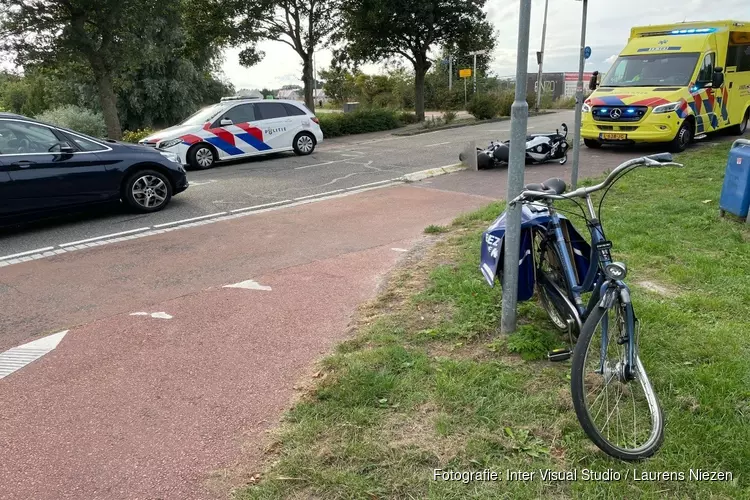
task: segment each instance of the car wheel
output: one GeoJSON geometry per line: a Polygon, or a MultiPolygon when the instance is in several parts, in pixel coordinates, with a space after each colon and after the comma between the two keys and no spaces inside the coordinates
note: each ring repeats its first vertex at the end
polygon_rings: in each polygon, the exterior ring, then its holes
{"type": "Polygon", "coordinates": [[[591,149],[599,149],[602,147],[602,143],[597,140],[593,139],[584,139],[584,142],[585,146],[591,149]]]}
{"type": "Polygon", "coordinates": [[[313,135],[309,133],[304,132],[297,135],[294,140],[293,145],[294,152],[298,155],[302,156],[311,154],[314,150],[316,145],[315,139],[313,135]]]}
{"type": "Polygon", "coordinates": [[[739,124],[734,125],[730,130],[732,134],[739,135],[744,135],[747,131],[750,124],[750,109],[748,109],[745,114],[742,120],[739,124]]]}
{"type": "Polygon", "coordinates": [[[215,164],[217,157],[215,149],[207,144],[201,143],[190,148],[187,155],[187,159],[190,166],[195,169],[203,170],[212,168],[215,164]]]}
{"type": "Polygon", "coordinates": [[[154,170],[141,170],[130,176],[125,183],[123,189],[123,199],[132,210],[143,213],[149,213],[158,211],[164,208],[169,202],[172,196],[172,187],[170,182],[164,174],[154,170]]]}
{"type": "Polygon", "coordinates": [[[693,140],[693,127],[690,121],[685,121],[679,129],[675,137],[670,144],[670,151],[675,153],[684,152],[693,140]]]}

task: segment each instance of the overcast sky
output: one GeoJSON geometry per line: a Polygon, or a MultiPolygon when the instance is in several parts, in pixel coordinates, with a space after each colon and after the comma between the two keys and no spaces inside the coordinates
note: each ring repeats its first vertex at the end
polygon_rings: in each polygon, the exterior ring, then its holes
{"type": "MultiPolygon", "coordinates": [[[[588,13],[587,44],[592,47],[592,55],[587,64],[586,70],[606,71],[614,57],[625,45],[631,27],[637,25],[724,19],[750,21],[750,0],[590,0],[588,13]]],[[[223,67],[224,75],[238,88],[278,88],[285,84],[301,84],[301,59],[291,48],[281,42],[267,42],[261,45],[267,56],[261,63],[251,68],[244,68],[238,64],[239,48],[226,51],[223,67]]],[[[573,0],[550,0],[544,71],[577,71],[580,36],[582,2],[573,0]]],[[[495,26],[499,36],[491,67],[495,74],[502,76],[515,75],[519,6],[519,0],[487,0],[488,17],[495,26]]],[[[544,9],[544,0],[533,0],[531,28],[529,70],[537,71],[535,51],[540,49],[544,9]]],[[[331,59],[330,50],[321,50],[315,54],[317,69],[327,67],[331,59]]],[[[379,66],[365,66],[364,70],[369,73],[382,71],[379,66]]]]}

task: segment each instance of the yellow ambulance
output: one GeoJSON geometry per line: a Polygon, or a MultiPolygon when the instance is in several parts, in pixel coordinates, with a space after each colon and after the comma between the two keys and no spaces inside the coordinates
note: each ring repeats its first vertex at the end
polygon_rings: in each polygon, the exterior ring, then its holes
{"type": "Polygon", "coordinates": [[[712,21],[641,27],[632,28],[628,43],[594,92],[584,101],[581,133],[587,147],[598,148],[603,144],[668,143],[672,151],[683,151],[697,136],[727,128],[739,135],[746,133],[750,119],[750,23],[733,21],[712,21]]]}

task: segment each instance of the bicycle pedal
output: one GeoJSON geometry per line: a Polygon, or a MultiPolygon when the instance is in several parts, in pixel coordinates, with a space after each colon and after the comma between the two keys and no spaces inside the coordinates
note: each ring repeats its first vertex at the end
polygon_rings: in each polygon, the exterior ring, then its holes
{"type": "Polygon", "coordinates": [[[565,361],[571,358],[572,352],[568,349],[562,348],[564,349],[556,349],[552,351],[548,352],[547,357],[549,361],[556,362],[565,361]]]}

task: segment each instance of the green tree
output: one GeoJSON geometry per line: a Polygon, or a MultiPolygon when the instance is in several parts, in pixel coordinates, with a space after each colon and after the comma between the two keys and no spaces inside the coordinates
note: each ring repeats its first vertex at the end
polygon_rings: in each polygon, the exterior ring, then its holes
{"type": "Polygon", "coordinates": [[[248,46],[240,54],[240,62],[246,66],[252,66],[261,60],[265,54],[257,50],[257,44],[264,40],[280,41],[290,47],[302,58],[302,78],[304,85],[305,105],[314,112],[314,92],[315,82],[313,72],[313,54],[326,41],[336,22],[336,0],[261,0],[254,2],[243,0],[235,0],[237,17],[239,19],[237,39],[248,46]]]}
{"type": "Polygon", "coordinates": [[[415,90],[415,111],[419,120],[424,120],[425,103],[424,96],[425,76],[432,65],[428,55],[430,49],[436,46],[453,46],[462,49],[470,42],[476,43],[470,34],[493,32],[483,9],[486,0],[414,0],[407,2],[400,0],[341,0],[340,13],[342,20],[334,38],[345,43],[347,56],[354,61],[378,61],[389,58],[402,57],[408,60],[414,68],[415,90]]]}

